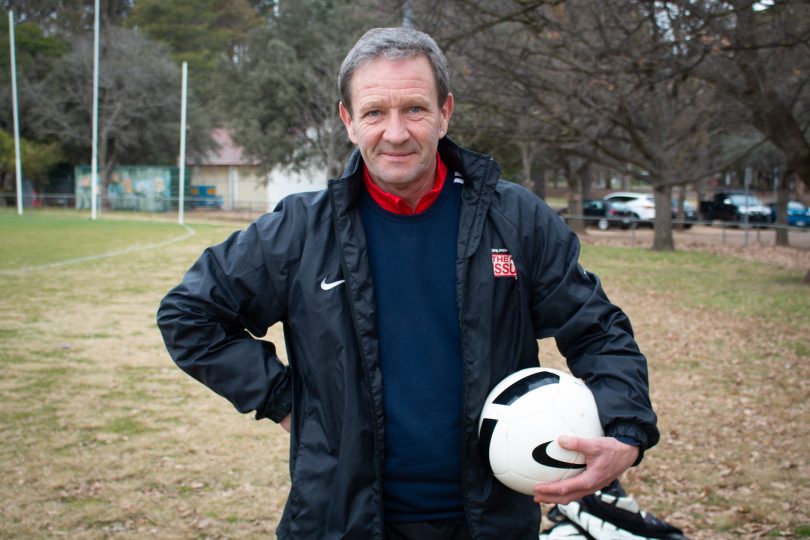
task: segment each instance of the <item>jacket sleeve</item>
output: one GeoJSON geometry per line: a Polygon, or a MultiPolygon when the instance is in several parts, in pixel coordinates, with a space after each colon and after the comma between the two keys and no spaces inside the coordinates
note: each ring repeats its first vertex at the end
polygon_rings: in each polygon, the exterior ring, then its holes
{"type": "Polygon", "coordinates": [[[278,358],[273,343],[255,338],[264,336],[268,328],[286,316],[288,277],[294,273],[296,257],[301,251],[290,238],[284,212],[265,215],[245,230],[233,234],[223,243],[206,249],[185,275],[181,283],[169,292],[162,301],[157,313],[157,322],[170,355],[181,369],[227,399],[242,413],[254,411],[257,419],[267,417],[279,423],[291,410],[291,385],[287,367],[278,358]]]}
{"type": "Polygon", "coordinates": [[[584,270],[578,262],[579,242],[575,234],[555,215],[544,206],[535,213],[535,226],[533,236],[533,253],[536,258],[532,267],[531,309],[533,325],[538,339],[554,337],[560,352],[566,359],[572,373],[585,381],[594,394],[601,420],[607,436],[630,437],[638,441],[643,449],[653,447],[658,441],[657,419],[649,399],[647,361],[637,346],[629,319],[624,312],[609,300],[596,276],[584,270]]]}

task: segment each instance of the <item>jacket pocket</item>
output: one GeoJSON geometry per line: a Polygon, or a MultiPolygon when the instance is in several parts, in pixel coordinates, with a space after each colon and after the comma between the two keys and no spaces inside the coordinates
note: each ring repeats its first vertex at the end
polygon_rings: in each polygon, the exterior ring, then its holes
{"type": "Polygon", "coordinates": [[[335,467],[335,458],[330,451],[318,412],[314,409],[308,409],[304,413],[296,446],[291,469],[291,487],[281,524],[279,528],[294,538],[317,538],[322,536],[330,506],[330,499],[335,496],[333,490],[335,467]]]}
{"type": "Polygon", "coordinates": [[[291,486],[282,516],[279,524],[277,533],[280,538],[289,536],[292,523],[295,519],[301,508],[301,489],[302,483],[300,479],[302,469],[307,458],[306,453],[306,448],[304,444],[305,437],[311,423],[311,411],[305,411],[300,430],[297,437],[297,443],[291,454],[292,463],[290,476],[291,486]]]}

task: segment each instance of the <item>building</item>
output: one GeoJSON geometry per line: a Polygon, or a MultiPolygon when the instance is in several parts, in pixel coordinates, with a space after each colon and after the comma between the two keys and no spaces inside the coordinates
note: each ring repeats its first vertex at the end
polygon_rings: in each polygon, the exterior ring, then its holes
{"type": "Polygon", "coordinates": [[[198,156],[188,156],[187,165],[191,171],[190,185],[195,192],[204,192],[210,197],[215,197],[217,207],[227,210],[271,211],[282,198],[288,194],[305,191],[316,191],[326,187],[327,177],[325,169],[312,168],[298,173],[285,169],[276,168],[268,173],[263,172],[260,161],[248,157],[240,146],[233,141],[230,131],[221,127],[212,131],[212,138],[216,145],[214,149],[198,156]]]}

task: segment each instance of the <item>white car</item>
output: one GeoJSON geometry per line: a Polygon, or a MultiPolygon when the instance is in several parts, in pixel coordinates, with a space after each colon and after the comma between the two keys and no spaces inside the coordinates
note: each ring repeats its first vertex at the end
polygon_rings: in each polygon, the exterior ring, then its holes
{"type": "Polygon", "coordinates": [[[623,203],[634,214],[634,218],[644,221],[652,221],[655,216],[655,208],[653,195],[645,193],[631,192],[616,192],[605,196],[604,199],[615,203],[618,202],[623,203]]]}

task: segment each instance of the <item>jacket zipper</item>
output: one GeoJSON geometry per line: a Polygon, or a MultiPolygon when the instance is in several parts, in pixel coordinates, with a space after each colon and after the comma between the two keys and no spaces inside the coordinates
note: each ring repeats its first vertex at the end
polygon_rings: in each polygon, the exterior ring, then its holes
{"type": "MultiPolygon", "coordinates": [[[[467,255],[466,251],[471,238],[467,237],[464,243],[463,264],[460,270],[459,283],[460,290],[459,299],[459,326],[461,338],[462,368],[464,389],[463,390],[461,444],[462,476],[461,480],[463,507],[466,521],[470,535],[473,540],[476,536],[470,515],[466,474],[467,467],[466,426],[466,412],[468,404],[468,372],[466,362],[466,346],[464,316],[467,302],[466,285],[469,263],[472,254],[467,255]]],[[[493,171],[495,161],[491,159],[483,176],[482,186],[493,171]]],[[[480,195],[472,209],[473,215],[475,216],[481,203],[480,195]]],[[[484,215],[479,219],[485,219],[484,215]]],[[[467,232],[473,229],[472,226],[467,232]]]]}
{"type": "Polygon", "coordinates": [[[380,538],[384,538],[384,515],[382,489],[382,456],[378,454],[377,449],[383,447],[380,434],[376,424],[379,419],[380,415],[375,406],[371,386],[370,374],[367,368],[367,357],[364,351],[360,334],[358,330],[358,317],[352,295],[352,288],[349,274],[345,260],[343,246],[341,240],[338,214],[332,191],[330,188],[330,201],[332,208],[332,220],[338,246],[340,264],[349,294],[348,303],[358,348],[363,376],[369,404],[373,414],[372,432],[374,441],[374,456],[377,476],[378,494],[378,513],[381,527],[380,538]]]}

